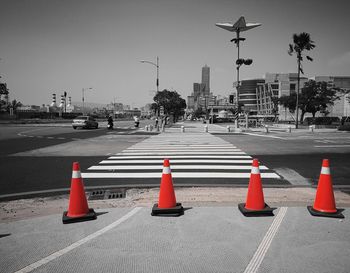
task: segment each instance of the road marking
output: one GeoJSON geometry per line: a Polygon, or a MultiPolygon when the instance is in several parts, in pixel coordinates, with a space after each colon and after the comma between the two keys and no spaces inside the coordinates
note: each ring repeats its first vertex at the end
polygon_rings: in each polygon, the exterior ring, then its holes
{"type": "Polygon", "coordinates": [[[30,272],[52,261],[82,245],[94,239],[112,229],[116,227],[130,218],[134,215],[140,210],[141,210],[141,207],[137,207],[125,215],[114,222],[103,228],[70,245],[65,248],[55,252],[48,256],[42,259],[27,266],[20,270],[15,272],[16,273],[21,273],[30,272]]]}
{"type": "MultiPolygon", "coordinates": [[[[162,174],[161,172],[163,159],[166,157],[171,159],[174,178],[186,178],[190,179],[197,178],[232,178],[236,179],[243,178],[249,179],[251,172],[252,157],[247,154],[226,141],[212,135],[194,134],[185,136],[181,133],[170,135],[161,135],[153,136],[135,144],[119,153],[88,168],[86,172],[81,174],[83,178],[100,179],[111,179],[126,178],[135,179],[160,178],[162,174]]],[[[266,166],[261,166],[262,174],[262,178],[282,179],[279,175],[274,172],[269,170],[266,166]]]]}
{"type": "MultiPolygon", "coordinates": [[[[252,160],[209,160],[202,159],[188,160],[185,159],[183,160],[170,159],[170,164],[177,163],[232,163],[248,163],[248,164],[252,163],[252,160]]],[[[146,159],[142,160],[104,160],[99,163],[102,164],[131,164],[135,163],[139,164],[139,163],[143,164],[148,163],[159,163],[161,167],[163,162],[163,160],[162,159],[158,160],[149,160],[146,159]]]]}
{"type": "MultiPolygon", "coordinates": [[[[197,170],[201,169],[208,170],[241,170],[239,169],[246,170],[250,170],[253,168],[249,165],[176,165],[172,164],[171,169],[176,170],[192,169],[197,170]]],[[[88,170],[143,170],[159,170],[163,169],[162,163],[158,165],[141,165],[127,166],[113,165],[95,166],[89,167],[88,170]]],[[[260,170],[266,170],[269,169],[265,166],[259,166],[260,170]]]]}
{"type": "Polygon", "coordinates": [[[245,152],[239,151],[233,151],[229,152],[219,151],[218,152],[214,151],[194,151],[178,152],[172,151],[168,152],[164,151],[165,152],[159,152],[156,151],[152,152],[123,152],[116,154],[119,155],[163,155],[167,156],[172,155],[186,155],[195,154],[200,155],[200,154],[204,155],[211,154],[225,155],[225,154],[229,155],[236,154],[245,154],[245,152]]]}
{"type": "MultiPolygon", "coordinates": [[[[235,173],[213,172],[173,172],[171,177],[178,178],[250,178],[250,173],[235,173]]],[[[81,173],[82,178],[86,179],[93,178],[140,178],[144,179],[147,178],[161,178],[162,174],[161,172],[151,173],[142,173],[144,172],[136,173],[135,172],[129,173],[117,173],[110,172],[106,173],[81,173]]],[[[261,178],[267,178],[280,179],[280,176],[275,173],[261,173],[261,178]]]]}
{"type": "Polygon", "coordinates": [[[285,138],[275,136],[263,135],[251,133],[248,133],[244,132],[244,134],[249,135],[263,137],[274,138],[281,139],[285,140],[285,138]]]}
{"type": "Polygon", "coordinates": [[[318,148],[339,148],[346,147],[350,147],[350,145],[317,145],[313,147],[318,148]]]}
{"type": "Polygon", "coordinates": [[[264,237],[254,255],[245,270],[244,273],[256,273],[258,270],[270,246],[272,241],[277,233],[280,226],[285,216],[287,211],[287,207],[281,207],[276,217],[264,237]]]}
{"type": "MultiPolygon", "coordinates": [[[[172,160],[174,158],[219,158],[233,159],[234,158],[252,158],[251,156],[247,155],[204,155],[206,156],[200,155],[173,155],[169,158],[172,160]]],[[[164,156],[158,155],[160,156],[156,156],[151,155],[147,156],[142,156],[144,157],[136,156],[112,156],[107,159],[116,159],[122,161],[126,159],[138,159],[142,158],[146,160],[149,159],[154,159],[159,158],[164,159],[164,156]]]]}
{"type": "Polygon", "coordinates": [[[210,149],[209,149],[199,148],[201,149],[189,147],[185,149],[178,149],[174,148],[170,149],[152,148],[147,149],[127,149],[124,151],[130,153],[149,152],[155,152],[153,151],[160,152],[186,152],[190,151],[194,153],[195,152],[224,152],[224,151],[228,152],[232,151],[233,152],[237,151],[241,151],[240,149],[230,148],[210,149]]]}
{"type": "Polygon", "coordinates": [[[148,150],[152,148],[169,149],[169,148],[172,149],[176,148],[183,149],[193,148],[198,149],[219,149],[236,148],[235,146],[231,145],[196,145],[198,144],[193,145],[173,144],[174,145],[168,144],[170,145],[139,145],[137,144],[133,146],[127,149],[130,150],[135,150],[133,149],[140,150],[148,150]]]}

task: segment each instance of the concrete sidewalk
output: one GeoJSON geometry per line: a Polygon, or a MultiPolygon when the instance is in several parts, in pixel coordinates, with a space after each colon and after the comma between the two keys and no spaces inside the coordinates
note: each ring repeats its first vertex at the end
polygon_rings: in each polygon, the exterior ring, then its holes
{"type": "Polygon", "coordinates": [[[152,205],[158,201],[159,189],[133,189],[128,191],[126,198],[118,199],[89,201],[90,208],[94,208],[98,215],[97,220],[64,225],[62,223],[62,214],[68,205],[68,196],[61,196],[12,201],[0,204],[1,211],[0,238],[0,272],[277,272],[347,272],[350,267],[349,255],[350,251],[350,195],[334,190],[338,208],[343,208],[344,219],[323,218],[311,216],[305,206],[312,204],[315,194],[315,189],[307,188],[264,188],[265,200],[271,207],[275,207],[274,217],[245,218],[238,210],[237,204],[245,201],[247,188],[176,188],[177,201],[182,203],[185,208],[185,215],[178,217],[154,217],[150,215],[152,205]]]}
{"type": "Polygon", "coordinates": [[[349,208],[344,211],[345,219],[339,219],[312,217],[304,207],[280,207],[274,211],[275,217],[267,217],[245,218],[235,206],[215,207],[193,207],[185,206],[185,215],[178,217],[154,217],[150,216],[151,208],[147,207],[103,209],[98,209],[98,216],[97,220],[66,225],[62,225],[62,214],[57,214],[9,223],[0,224],[1,243],[0,256],[0,272],[157,272],[314,272],[349,272],[350,264],[350,233],[349,208]]]}

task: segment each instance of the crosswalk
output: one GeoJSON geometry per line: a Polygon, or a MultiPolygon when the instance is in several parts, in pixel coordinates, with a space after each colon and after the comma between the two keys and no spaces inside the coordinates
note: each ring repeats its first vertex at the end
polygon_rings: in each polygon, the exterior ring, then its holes
{"type": "MultiPolygon", "coordinates": [[[[142,185],[142,179],[154,179],[154,183],[159,183],[162,172],[163,162],[164,158],[169,158],[173,177],[178,182],[189,182],[194,179],[209,180],[213,183],[217,181],[228,183],[233,180],[248,181],[250,176],[252,157],[241,150],[232,144],[216,136],[206,133],[199,132],[189,133],[170,132],[156,135],[150,137],[141,142],[137,143],[121,152],[111,156],[95,165],[88,168],[81,176],[85,179],[129,179],[133,179],[142,185]]],[[[282,178],[266,166],[260,165],[261,178],[273,179],[278,181],[282,178]]]]}

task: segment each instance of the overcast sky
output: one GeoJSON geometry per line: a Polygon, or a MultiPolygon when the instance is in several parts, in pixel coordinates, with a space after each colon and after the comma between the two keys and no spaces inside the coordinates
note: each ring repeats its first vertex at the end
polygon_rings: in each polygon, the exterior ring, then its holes
{"type": "Polygon", "coordinates": [[[350,4],[349,0],[292,0],[250,0],[99,0],[0,0],[0,69],[1,81],[7,82],[10,93],[10,99],[16,99],[25,104],[50,104],[51,94],[56,93],[58,98],[65,90],[73,101],[82,101],[82,87],[93,87],[92,91],[85,91],[87,102],[111,103],[113,100],[138,107],[152,101],[153,93],[155,89],[156,67],[140,63],[142,59],[156,62],[156,55],[160,58],[160,89],[176,90],[186,100],[193,90],[193,82],[201,82],[201,69],[206,63],[211,69],[210,82],[211,91],[216,95],[228,95],[232,90],[232,83],[236,78],[234,64],[237,54],[236,46],[229,42],[233,34],[214,25],[218,22],[236,21],[241,15],[245,16],[247,22],[257,22],[263,25],[242,34],[247,39],[242,45],[240,56],[253,59],[253,65],[241,68],[241,79],[260,78],[267,72],[296,72],[296,58],[287,54],[288,44],[292,42],[292,33],[309,32],[317,47],[309,54],[314,58],[314,62],[305,62],[304,69],[306,76],[325,75],[337,75],[350,76],[350,18],[349,14],[350,4]]]}

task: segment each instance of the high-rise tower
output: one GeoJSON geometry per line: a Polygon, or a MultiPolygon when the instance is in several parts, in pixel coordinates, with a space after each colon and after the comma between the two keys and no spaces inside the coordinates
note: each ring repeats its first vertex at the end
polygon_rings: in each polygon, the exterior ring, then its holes
{"type": "Polygon", "coordinates": [[[205,96],[209,96],[210,90],[210,66],[209,68],[206,64],[203,68],[202,66],[202,83],[204,86],[204,94],[205,96]]]}

